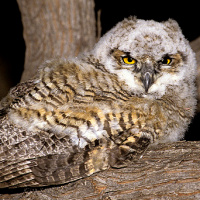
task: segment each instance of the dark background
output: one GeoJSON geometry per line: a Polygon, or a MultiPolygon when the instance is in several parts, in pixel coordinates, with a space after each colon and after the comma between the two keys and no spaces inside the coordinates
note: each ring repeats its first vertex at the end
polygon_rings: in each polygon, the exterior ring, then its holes
{"type": "Polygon", "coordinates": [[[190,5],[188,3],[181,1],[171,1],[173,2],[165,1],[139,1],[139,2],[132,0],[119,0],[121,1],[113,0],[96,0],[96,10],[101,9],[102,17],[101,15],[102,27],[102,32],[104,33],[114,26],[118,22],[129,16],[137,16],[137,18],[149,20],[164,21],[168,20],[170,18],[175,19],[179,24],[182,29],[183,33],[187,39],[191,41],[195,39],[200,35],[199,20],[200,18],[198,5],[197,3],[196,7],[194,3],[190,5]]]}
{"type": "MultiPolygon", "coordinates": [[[[199,17],[198,3],[196,0],[196,6],[194,3],[179,1],[145,1],[123,0],[95,0],[95,11],[101,10],[101,18],[102,34],[103,34],[113,27],[116,23],[131,15],[137,16],[137,18],[146,19],[153,19],[157,21],[164,21],[172,18],[177,21],[182,29],[183,33],[188,40],[191,41],[197,38],[200,34],[199,17]]],[[[20,12],[16,0],[0,1],[0,98],[2,98],[7,92],[9,88],[17,84],[20,80],[23,69],[25,53],[25,44],[23,38],[23,29],[20,12]]],[[[200,140],[200,118],[199,113],[195,118],[186,136],[186,140],[200,140]]]]}

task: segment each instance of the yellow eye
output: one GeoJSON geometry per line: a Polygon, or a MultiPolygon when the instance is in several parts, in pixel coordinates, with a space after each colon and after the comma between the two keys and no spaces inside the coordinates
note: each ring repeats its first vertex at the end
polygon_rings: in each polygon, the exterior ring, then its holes
{"type": "Polygon", "coordinates": [[[136,63],[136,60],[129,56],[124,56],[126,57],[122,57],[124,63],[130,65],[132,65],[136,63]]]}

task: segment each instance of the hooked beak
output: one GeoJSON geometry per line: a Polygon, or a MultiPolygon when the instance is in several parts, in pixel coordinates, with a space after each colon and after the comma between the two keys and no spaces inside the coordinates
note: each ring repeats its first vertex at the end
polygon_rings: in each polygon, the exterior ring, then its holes
{"type": "Polygon", "coordinates": [[[142,72],[141,80],[144,86],[145,91],[147,94],[148,90],[153,83],[154,81],[154,76],[153,78],[154,74],[152,70],[144,70],[146,71],[142,72]]]}

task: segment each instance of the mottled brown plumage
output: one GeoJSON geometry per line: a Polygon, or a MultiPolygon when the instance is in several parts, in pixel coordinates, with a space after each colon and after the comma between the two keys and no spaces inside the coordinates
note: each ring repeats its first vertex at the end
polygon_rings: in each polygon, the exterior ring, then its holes
{"type": "Polygon", "coordinates": [[[122,167],[140,156],[150,144],[155,144],[162,142],[176,141],[182,138],[187,127],[194,113],[196,103],[195,94],[196,90],[194,84],[196,65],[194,54],[188,44],[175,21],[171,20],[161,23],[150,21],[146,21],[129,18],[121,22],[109,32],[98,42],[93,51],[70,60],[58,59],[47,61],[41,66],[36,77],[29,81],[18,85],[10,91],[8,95],[1,101],[0,120],[0,188],[33,187],[63,184],[79,179],[110,167],[122,167]]]}

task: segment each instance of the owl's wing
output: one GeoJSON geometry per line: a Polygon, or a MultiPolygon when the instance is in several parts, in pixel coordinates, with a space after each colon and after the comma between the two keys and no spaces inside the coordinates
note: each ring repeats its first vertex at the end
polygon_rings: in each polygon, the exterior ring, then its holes
{"type": "MultiPolygon", "coordinates": [[[[42,142],[42,133],[34,134],[30,137],[31,133],[25,133],[23,132],[15,134],[9,141],[4,141],[5,144],[1,143],[0,148],[0,188],[8,188],[31,187],[38,187],[52,185],[58,185],[70,182],[90,175],[96,172],[107,169],[109,167],[108,162],[108,149],[105,142],[94,144],[96,143],[86,145],[84,149],[79,149],[74,146],[66,145],[68,141],[64,138],[60,139],[56,139],[55,136],[46,138],[44,137],[42,142]],[[26,139],[19,141],[22,137],[19,135],[23,135],[26,139]],[[56,152],[53,148],[57,148],[56,152]],[[15,141],[11,140],[15,138],[15,141]],[[26,138],[28,134],[30,135],[26,138]],[[45,139],[49,141],[44,141],[45,139]],[[24,147],[28,146],[28,148],[24,147]]],[[[3,136],[1,142],[3,142],[3,136]]]]}
{"type": "MultiPolygon", "coordinates": [[[[129,131],[125,131],[113,136],[107,137],[102,136],[99,140],[89,141],[85,147],[80,148],[73,144],[68,135],[60,135],[55,132],[42,131],[34,132],[28,131],[9,122],[9,120],[6,121],[6,116],[0,120],[0,123],[4,125],[0,127],[0,188],[35,187],[53,185],[57,185],[70,182],[90,175],[96,172],[104,170],[110,166],[119,168],[121,167],[134,157],[142,154],[150,143],[150,138],[146,137],[149,133],[144,130],[140,131],[133,128],[129,131]]],[[[105,125],[104,129],[109,133],[110,129],[108,123],[104,123],[105,125]]]]}
{"type": "MultiPolygon", "coordinates": [[[[0,153],[0,158],[4,157],[5,159],[0,161],[0,188],[8,188],[31,187],[40,187],[52,185],[59,185],[77,180],[91,175],[95,173],[109,168],[110,167],[119,168],[127,165],[127,161],[131,161],[143,153],[150,141],[145,137],[137,138],[131,141],[130,137],[126,140],[122,144],[118,145],[105,138],[100,139],[88,144],[83,149],[75,150],[75,146],[71,146],[66,147],[65,152],[47,153],[49,144],[44,144],[44,149],[41,149],[41,155],[39,156],[35,155],[35,149],[38,148],[36,143],[32,144],[34,139],[37,139],[41,136],[37,135],[14,145],[9,149],[0,153]],[[24,149],[22,145],[33,145],[33,148],[24,149]],[[23,154],[27,155],[24,158],[23,154]]],[[[60,144],[64,142],[60,139],[60,144]]],[[[4,145],[3,149],[7,149],[4,145]]],[[[63,144],[59,146],[63,146],[63,144]]]]}
{"type": "Polygon", "coordinates": [[[0,102],[0,117],[4,116],[7,112],[7,108],[8,110],[13,104],[17,104],[20,100],[22,98],[35,87],[36,83],[32,80],[28,80],[30,81],[23,82],[16,85],[15,87],[11,88],[9,92],[6,97],[3,98],[0,102]]]}

